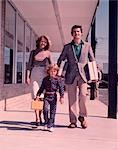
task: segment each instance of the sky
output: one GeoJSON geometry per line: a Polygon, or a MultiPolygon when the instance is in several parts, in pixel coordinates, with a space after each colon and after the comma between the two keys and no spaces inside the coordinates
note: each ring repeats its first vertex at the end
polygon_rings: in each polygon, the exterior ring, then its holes
{"type": "Polygon", "coordinates": [[[96,19],[96,33],[98,37],[108,37],[108,20],[109,22],[108,18],[109,18],[108,12],[109,14],[108,9],[109,5],[108,4],[108,0],[100,0],[99,6],[97,10],[96,19]]]}
{"type": "Polygon", "coordinates": [[[100,64],[100,65],[103,69],[103,70],[106,74],[108,71],[108,66],[107,68],[108,64],[108,35],[109,31],[108,33],[109,19],[108,20],[109,16],[108,8],[109,10],[108,0],[100,0],[99,6],[97,10],[96,19],[96,38],[97,42],[96,49],[96,59],[98,64],[100,64]]]}

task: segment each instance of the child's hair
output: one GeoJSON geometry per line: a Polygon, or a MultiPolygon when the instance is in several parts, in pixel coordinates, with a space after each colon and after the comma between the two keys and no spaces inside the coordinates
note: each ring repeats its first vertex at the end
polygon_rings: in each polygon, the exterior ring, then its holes
{"type": "Polygon", "coordinates": [[[52,64],[48,66],[47,71],[48,76],[50,74],[50,70],[56,70],[58,74],[58,72],[59,68],[57,64],[52,64]]]}

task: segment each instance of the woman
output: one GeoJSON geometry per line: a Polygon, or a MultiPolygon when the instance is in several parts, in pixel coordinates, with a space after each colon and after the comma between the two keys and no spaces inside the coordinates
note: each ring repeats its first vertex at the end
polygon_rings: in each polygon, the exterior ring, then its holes
{"type": "MultiPolygon", "coordinates": [[[[36,42],[36,49],[31,51],[28,64],[27,67],[27,83],[30,84],[31,82],[32,88],[32,97],[35,101],[36,98],[36,96],[38,89],[39,89],[43,78],[47,75],[46,73],[46,69],[49,64],[51,64],[50,53],[49,49],[50,47],[50,42],[48,38],[46,36],[42,35],[41,38],[40,36],[36,42]]],[[[37,110],[35,110],[36,122],[36,126],[38,126],[38,122],[42,123],[41,115],[41,111],[37,110]]]]}

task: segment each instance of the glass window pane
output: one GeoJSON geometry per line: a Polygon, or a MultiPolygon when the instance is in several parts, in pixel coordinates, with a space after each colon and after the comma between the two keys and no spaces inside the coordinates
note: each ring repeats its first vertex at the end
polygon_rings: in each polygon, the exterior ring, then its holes
{"type": "Polygon", "coordinates": [[[26,52],[29,52],[31,48],[31,31],[30,27],[26,25],[26,52]]]}
{"type": "Polygon", "coordinates": [[[17,83],[22,83],[23,69],[23,59],[24,45],[24,21],[18,14],[17,21],[17,83]]]}
{"type": "Polygon", "coordinates": [[[5,64],[4,68],[5,66],[5,70],[4,83],[7,84],[12,83],[13,68],[13,49],[11,49],[7,47],[5,47],[4,52],[4,66],[5,64]]]}
{"type": "Polygon", "coordinates": [[[35,32],[32,32],[31,37],[31,50],[36,49],[36,44],[37,36],[33,33],[35,32]]]}
{"type": "MultiPolygon", "coordinates": [[[[29,59],[29,56],[31,48],[31,30],[29,26],[27,24],[26,27],[26,31],[25,29],[26,33],[25,31],[26,39],[26,46],[25,50],[26,48],[25,55],[25,68],[27,68],[27,63],[29,59]]],[[[26,71],[25,74],[25,80],[27,76],[27,71],[25,70],[26,71]]]]}
{"type": "Polygon", "coordinates": [[[4,83],[6,84],[10,84],[14,81],[12,81],[13,75],[13,58],[14,48],[15,32],[15,11],[13,7],[7,2],[6,5],[5,26],[5,41],[4,56],[4,69],[5,67],[4,76],[4,83]]]}

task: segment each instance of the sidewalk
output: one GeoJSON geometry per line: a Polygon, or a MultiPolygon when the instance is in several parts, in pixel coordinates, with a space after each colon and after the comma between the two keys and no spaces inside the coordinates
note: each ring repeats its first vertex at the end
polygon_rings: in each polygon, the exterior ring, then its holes
{"type": "MultiPolygon", "coordinates": [[[[34,121],[34,114],[32,110],[30,108],[30,102],[27,98],[27,100],[22,99],[20,102],[15,101],[15,98],[13,103],[7,107],[7,111],[0,110],[0,149],[3,150],[41,150],[39,149],[46,150],[118,150],[118,120],[114,119],[108,119],[107,116],[107,106],[97,100],[88,100],[87,102],[88,112],[88,116],[87,120],[88,124],[88,128],[86,129],[81,129],[79,122],[78,123],[78,128],[72,129],[66,128],[69,124],[68,113],[68,109],[67,96],[65,93],[65,103],[62,105],[58,103],[56,118],[56,122],[55,131],[52,133],[47,131],[43,131],[42,128],[44,127],[34,128],[33,127],[30,122],[34,121]]],[[[0,105],[3,105],[2,102],[0,102],[0,105]]]]}

